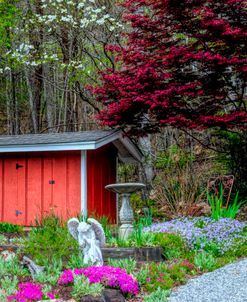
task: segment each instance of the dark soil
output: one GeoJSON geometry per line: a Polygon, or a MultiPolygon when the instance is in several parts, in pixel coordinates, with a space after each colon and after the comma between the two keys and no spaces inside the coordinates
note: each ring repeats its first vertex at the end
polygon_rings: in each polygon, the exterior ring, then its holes
{"type": "Polygon", "coordinates": [[[58,293],[59,297],[60,297],[64,300],[68,300],[72,298],[71,296],[72,288],[71,286],[57,285],[56,285],[52,287],[52,291],[54,291],[58,293]]]}

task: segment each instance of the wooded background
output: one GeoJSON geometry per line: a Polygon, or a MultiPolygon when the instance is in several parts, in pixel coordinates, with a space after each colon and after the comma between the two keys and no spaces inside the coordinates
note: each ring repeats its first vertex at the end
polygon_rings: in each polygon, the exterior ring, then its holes
{"type": "Polygon", "coordinates": [[[120,20],[123,9],[115,5],[114,0],[51,0],[0,0],[0,132],[7,134],[33,133],[67,131],[74,131],[90,129],[97,127],[93,118],[100,105],[96,103],[86,86],[97,83],[97,71],[114,65],[113,59],[106,49],[106,43],[121,43],[120,36],[123,26],[120,20]]]}

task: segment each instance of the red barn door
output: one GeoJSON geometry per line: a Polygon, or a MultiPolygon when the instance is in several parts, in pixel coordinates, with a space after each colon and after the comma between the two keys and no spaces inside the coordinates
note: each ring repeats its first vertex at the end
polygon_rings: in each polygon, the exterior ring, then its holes
{"type": "Polygon", "coordinates": [[[1,164],[3,173],[3,186],[2,195],[5,201],[2,205],[2,215],[4,212],[4,220],[5,220],[11,223],[18,224],[25,224],[25,218],[23,214],[25,210],[25,194],[26,194],[25,190],[26,158],[19,159],[11,158],[6,158],[1,164]]]}
{"type": "Polygon", "coordinates": [[[34,225],[35,219],[52,212],[60,216],[65,218],[76,215],[80,212],[80,152],[44,152],[42,153],[31,153],[23,155],[21,158],[17,158],[12,155],[6,156],[0,160],[0,174],[1,178],[0,189],[0,220],[8,222],[23,225],[34,225]]]}

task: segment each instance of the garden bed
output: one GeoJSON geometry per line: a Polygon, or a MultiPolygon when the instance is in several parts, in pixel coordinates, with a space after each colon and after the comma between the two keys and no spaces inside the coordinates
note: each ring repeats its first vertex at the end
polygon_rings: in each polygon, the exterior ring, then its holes
{"type": "MultiPolygon", "coordinates": [[[[65,301],[74,298],[76,302],[103,302],[107,301],[103,296],[104,288],[119,289],[125,300],[131,302],[167,301],[169,290],[184,283],[190,278],[203,273],[212,271],[239,258],[247,256],[246,238],[247,226],[246,222],[241,222],[237,220],[222,218],[215,220],[209,217],[181,217],[168,221],[153,224],[133,233],[128,241],[122,241],[112,236],[107,237],[106,246],[102,251],[106,265],[100,268],[93,266],[85,267],[82,256],[77,243],[68,233],[66,225],[60,225],[58,220],[53,217],[45,220],[42,227],[31,230],[26,238],[1,238],[0,243],[0,289],[0,301],[6,301],[6,297],[19,293],[22,297],[26,294],[30,295],[32,289],[38,288],[39,296],[44,299],[51,298],[59,298],[65,301]],[[35,263],[44,267],[44,271],[33,279],[26,267],[21,264],[22,255],[28,255],[35,263]],[[2,253],[2,250],[7,250],[11,253],[2,253]],[[98,297],[91,297],[97,292],[98,297]],[[26,289],[22,290],[23,285],[26,289]]],[[[109,301],[120,302],[119,297],[109,301]]],[[[32,302],[39,301],[33,298],[32,302]]],[[[15,302],[20,300],[11,299],[15,302]]]]}

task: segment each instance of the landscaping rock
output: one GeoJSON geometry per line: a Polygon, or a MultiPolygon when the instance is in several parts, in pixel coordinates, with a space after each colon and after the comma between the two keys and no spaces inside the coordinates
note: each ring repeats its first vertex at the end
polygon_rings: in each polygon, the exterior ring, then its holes
{"type": "Polygon", "coordinates": [[[119,290],[109,289],[104,289],[103,294],[104,302],[125,302],[125,299],[119,290]]]}
{"type": "Polygon", "coordinates": [[[90,295],[89,295],[82,297],[80,300],[80,302],[104,302],[104,299],[101,297],[94,297],[90,295]]]}
{"type": "Polygon", "coordinates": [[[125,302],[125,299],[119,290],[111,289],[104,289],[101,297],[94,297],[90,295],[82,297],[80,300],[80,302],[125,302]]]}
{"type": "Polygon", "coordinates": [[[36,276],[37,275],[42,272],[44,271],[44,267],[42,266],[37,265],[36,263],[26,256],[23,256],[22,263],[23,265],[27,267],[30,272],[33,279],[34,281],[36,276]]]}

